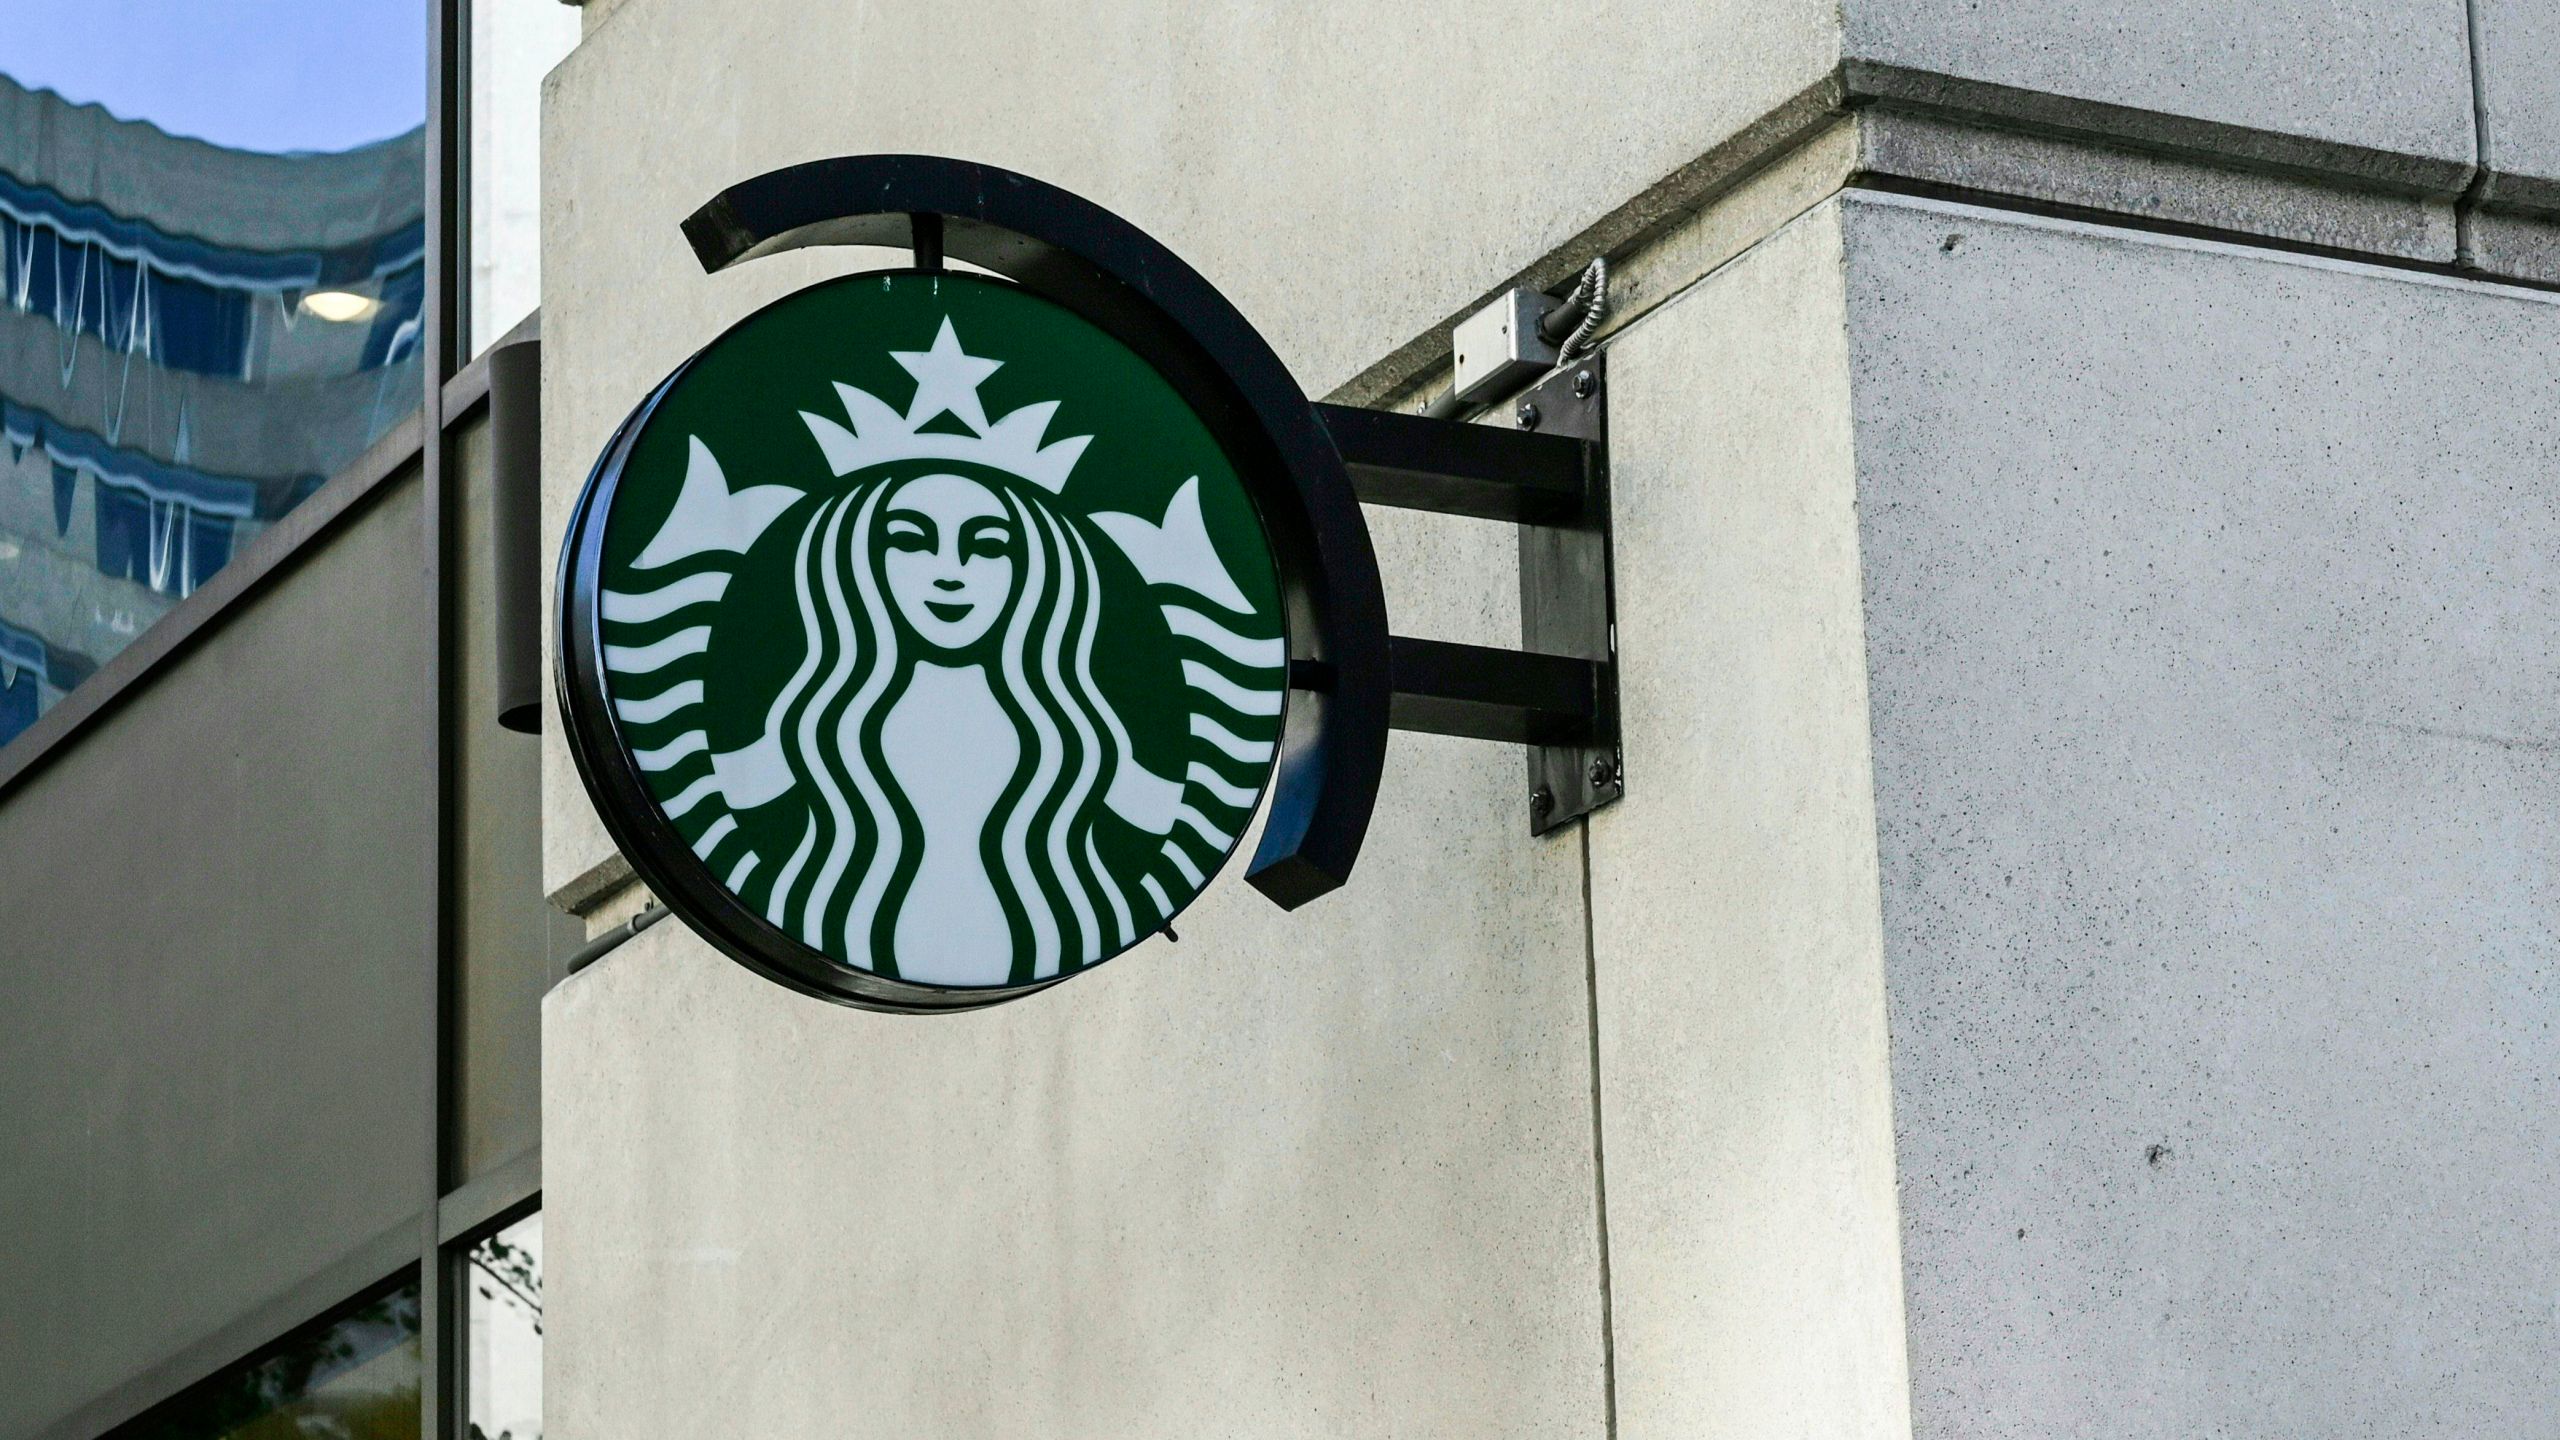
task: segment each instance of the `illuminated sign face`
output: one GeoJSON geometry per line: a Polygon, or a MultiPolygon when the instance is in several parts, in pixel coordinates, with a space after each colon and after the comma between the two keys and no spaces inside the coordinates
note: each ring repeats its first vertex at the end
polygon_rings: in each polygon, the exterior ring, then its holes
{"type": "Polygon", "coordinates": [[[1208,425],[1143,357],[1084,318],[1013,283],[955,272],[900,271],[852,276],[804,289],[749,317],[691,359],[627,422],[574,519],[571,548],[592,547],[576,645],[595,662],[566,684],[590,742],[581,762],[620,772],[597,796],[644,879],[722,913],[704,917],[806,976],[811,958],[843,970],[850,993],[928,1006],[1002,997],[1102,962],[1166,927],[1234,851],[1270,776],[1283,721],[1288,652],[1275,556],[1245,485],[1208,425]]]}

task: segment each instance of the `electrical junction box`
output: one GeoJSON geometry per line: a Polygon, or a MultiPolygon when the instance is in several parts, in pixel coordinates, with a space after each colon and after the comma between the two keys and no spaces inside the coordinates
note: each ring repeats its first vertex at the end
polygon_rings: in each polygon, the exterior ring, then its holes
{"type": "Polygon", "coordinates": [[[1454,395],[1462,404],[1483,404],[1528,384],[1556,365],[1557,349],[1540,336],[1540,325],[1560,303],[1556,298],[1534,290],[1516,287],[1459,323],[1453,334],[1454,395]]]}

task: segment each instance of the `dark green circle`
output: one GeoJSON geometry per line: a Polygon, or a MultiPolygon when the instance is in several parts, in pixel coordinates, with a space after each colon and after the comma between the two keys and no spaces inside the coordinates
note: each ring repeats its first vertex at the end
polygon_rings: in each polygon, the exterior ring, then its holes
{"type": "MultiPolygon", "coordinates": [[[[1152,933],[1193,900],[1235,848],[1271,771],[1285,686],[1285,621],[1273,551],[1245,486],[1206,424],[1146,360],[1080,316],[1005,281],[948,273],[894,272],[851,276],[804,289],[745,319],[693,359],[646,412],[601,519],[600,628],[617,746],[688,851],[667,860],[700,867],[735,902],[798,935],[794,914],[769,912],[782,875],[813,894],[812,862],[788,869],[803,836],[816,855],[851,833],[848,872],[891,850],[873,803],[849,827],[821,820],[820,773],[869,771],[900,834],[926,828],[876,737],[925,660],[979,670],[1014,727],[1022,756],[978,841],[1016,950],[1006,974],[950,988],[1011,988],[1107,960],[1152,933]],[[812,520],[842,496],[892,505],[906,483],[926,474],[954,474],[1080,535],[1098,594],[1089,689],[1052,715],[1041,709],[1075,686],[1006,688],[1001,653],[901,654],[863,731],[847,746],[823,723],[813,747],[772,712],[810,656],[799,550],[812,520]],[[868,438],[836,387],[852,386],[907,420],[920,383],[896,355],[929,353],[947,324],[968,356],[1001,363],[973,390],[990,431],[1025,407],[1053,403],[1046,443],[1090,436],[1058,493],[981,453],[880,460],[837,475],[804,414],[868,438]],[[1095,694],[1127,733],[1126,754],[1157,780],[1178,782],[1187,817],[1160,833],[1090,794],[1074,806],[1037,782],[1039,715],[1071,737],[1054,748],[1067,768],[1092,751],[1097,770],[1111,770],[1119,747],[1073,741],[1074,719],[1098,723],[1095,694]],[[727,493],[795,494],[741,550],[711,548],[643,567],[697,464],[697,447],[713,459],[727,493]],[[1195,478],[1200,524],[1243,609],[1147,576],[1099,514],[1156,522],[1195,478]],[[772,730],[794,755],[792,789],[763,803],[734,803],[720,757],[749,752],[772,730]],[[1010,805],[1033,809],[1030,830],[1073,836],[1066,874],[1040,853],[1017,865],[1000,834],[1010,805]],[[642,618],[616,619],[616,601],[718,578],[720,595],[642,618]],[[616,668],[615,655],[682,651],[685,632],[701,629],[701,648],[637,673],[616,668]],[[1167,620],[1168,604],[1214,620],[1231,639],[1221,644],[1167,620]],[[1054,955],[1041,952],[1040,910],[1059,933],[1054,955]],[[1271,713],[1246,714],[1216,697],[1232,691],[1271,713]],[[666,710],[672,691],[698,684],[700,699],[666,710]],[[1124,918],[1092,879],[1099,872],[1128,909],[1124,918]]],[[[866,926],[859,911],[804,906],[810,947],[836,964],[917,985],[922,951],[898,938],[911,906],[939,904],[917,856],[901,855],[866,926]]],[[[919,427],[964,448],[985,438],[970,420],[946,411],[919,427]]],[[[1016,605],[1029,560],[1014,558],[1016,605]]],[[[847,904],[839,877],[827,905],[847,904]]]]}

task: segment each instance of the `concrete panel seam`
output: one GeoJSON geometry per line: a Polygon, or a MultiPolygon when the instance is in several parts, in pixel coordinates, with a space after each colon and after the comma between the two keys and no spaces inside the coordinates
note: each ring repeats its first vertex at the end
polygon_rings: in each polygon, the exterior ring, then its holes
{"type": "Polygon", "coordinates": [[[2479,0],[2464,0],[2465,22],[2466,66],[2471,88],[2471,109],[2477,170],[2456,205],[2456,263],[2466,269],[2478,268],[2475,219],[2480,208],[2491,200],[2496,181],[2483,68],[2482,26],[2479,0]]]}
{"type": "Polygon", "coordinates": [[[2417,261],[2452,262],[2456,252],[2451,200],[2280,166],[2229,163],[2224,157],[1883,101],[1859,109],[1860,172],[2147,220],[2169,222],[2335,251],[2417,261]]]}
{"type": "Polygon", "coordinates": [[[1872,139],[1879,117],[1943,127],[2027,184],[2038,174],[2098,176],[2067,188],[2103,194],[2110,179],[2121,193],[2086,209],[2140,218],[2139,198],[2218,185],[2256,202],[2235,206],[2208,196],[2184,208],[2236,210],[2240,223],[2199,228],[2315,245],[2335,253],[2453,261],[2452,205],[2476,182],[2481,166],[2266,131],[2005,86],[1870,61],[1851,60],[1680,168],[1381,358],[1324,397],[1341,404],[1388,406],[1425,388],[1447,365],[1449,327],[1509,287],[1553,288],[1599,253],[1621,267],[1673,230],[1728,201],[1745,186],[1818,142],[1845,115],[1859,127],[1861,153],[1920,173],[1907,178],[1945,183],[1946,175],[1908,144],[1885,148],[1872,139]]]}
{"type": "Polygon", "coordinates": [[[2480,193],[2480,209],[2547,219],[2560,218],[2560,180],[2524,175],[2508,171],[2497,171],[2490,174],[2480,193]]]}
{"type": "Polygon", "coordinates": [[[1899,187],[1864,177],[1847,192],[1860,203],[1918,210],[2090,236],[2141,239],[2144,243],[2230,257],[2282,262],[2487,295],[2495,295],[2560,305],[2560,286],[2459,271],[2449,265],[2430,265],[2274,243],[2243,234],[2199,232],[2196,227],[2130,223],[2108,213],[2056,213],[2067,208],[2021,203],[1994,194],[1949,192],[1938,188],[1899,187]]]}
{"type": "MultiPolygon", "coordinates": [[[[2484,203],[2466,209],[2461,218],[2467,254],[2461,268],[2464,273],[2534,288],[2560,287],[2560,212],[2514,204],[2510,195],[2505,201],[2484,203]]],[[[2501,177],[2501,193],[2506,196],[2516,177],[2501,177]]]]}
{"type": "Polygon", "coordinates": [[[2452,199],[2470,183],[2477,164],[2363,147],[2015,87],[1854,58],[1843,63],[1843,91],[1851,108],[1883,101],[1952,118],[2002,124],[2040,134],[2091,139],[2209,161],[2432,198],[2452,199]]]}
{"type": "Polygon", "coordinates": [[[1590,832],[1586,822],[1579,838],[1589,1046],[1593,1189],[1601,1321],[1604,1434],[1611,1440],[1619,1435],[1611,1263],[1608,1229],[1606,1162],[1596,938],[1592,918],[1592,876],[1590,832]]]}
{"type": "Polygon", "coordinates": [[[2560,180],[2503,171],[2497,162],[2488,71],[2487,27],[2480,0],[2465,0],[2466,32],[2478,172],[2456,204],[2457,264],[2461,269],[2529,282],[2560,283],[2560,180]]]}

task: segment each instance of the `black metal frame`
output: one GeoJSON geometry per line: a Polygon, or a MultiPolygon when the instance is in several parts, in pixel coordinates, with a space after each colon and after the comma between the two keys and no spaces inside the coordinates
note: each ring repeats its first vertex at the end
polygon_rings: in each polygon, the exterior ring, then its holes
{"type": "MultiPolygon", "coordinates": [[[[425,1032],[435,1083],[426,1154],[426,1201],[419,1215],[422,1440],[466,1440],[469,1430],[466,1259],[471,1246],[540,1207],[541,1159],[539,1143],[468,1179],[457,1172],[458,957],[454,932],[460,858],[456,850],[454,734],[465,719],[454,710],[441,671],[456,642],[457,595],[447,576],[457,528],[454,433],[470,423],[495,423],[501,350],[531,345],[538,365],[539,310],[474,350],[466,348],[472,6],[482,0],[429,0],[430,125],[429,354],[426,403],[433,418],[426,448],[426,554],[435,609],[426,683],[440,706],[427,788],[438,839],[434,932],[427,947],[436,982],[425,1032]]],[[[563,973],[558,956],[539,958],[555,982],[563,973]]],[[[512,437],[519,459],[528,437],[512,437]]]]}
{"type": "Polygon", "coordinates": [[[1531,832],[1545,833],[1623,796],[1625,783],[1619,716],[1604,356],[1594,354],[1551,374],[1510,407],[1513,424],[1551,437],[1570,437],[1584,447],[1586,462],[1583,503],[1577,511],[1549,522],[1522,526],[1519,537],[1520,614],[1525,650],[1572,657],[1592,666],[1594,708],[1587,731],[1533,744],[1527,755],[1531,832]]]}
{"type": "Polygon", "coordinates": [[[1603,363],[1596,353],[1545,378],[1509,407],[1510,428],[1327,405],[1315,407],[1341,452],[1364,503],[1518,523],[1522,649],[1516,650],[1393,637],[1391,723],[1396,729],[1526,744],[1530,832],[1541,835],[1622,796],[1624,784],[1619,739],[1603,363]]]}
{"type": "Polygon", "coordinates": [[[428,162],[431,201],[426,235],[431,304],[424,315],[427,433],[424,462],[425,553],[433,639],[426,651],[425,692],[437,707],[421,799],[436,820],[435,894],[426,957],[433,979],[422,1037],[431,1084],[420,1222],[421,1435],[427,1440],[461,1436],[466,1413],[453,1358],[467,1352],[458,1339],[459,1268],[442,1244],[440,1215],[452,1146],[450,1115],[456,1108],[451,1065],[456,985],[452,940],[456,902],[452,763],[455,723],[442,675],[456,608],[446,582],[454,454],[446,433],[443,380],[453,369],[464,309],[452,277],[467,273],[466,230],[458,215],[467,186],[470,0],[429,0],[428,162]]]}

